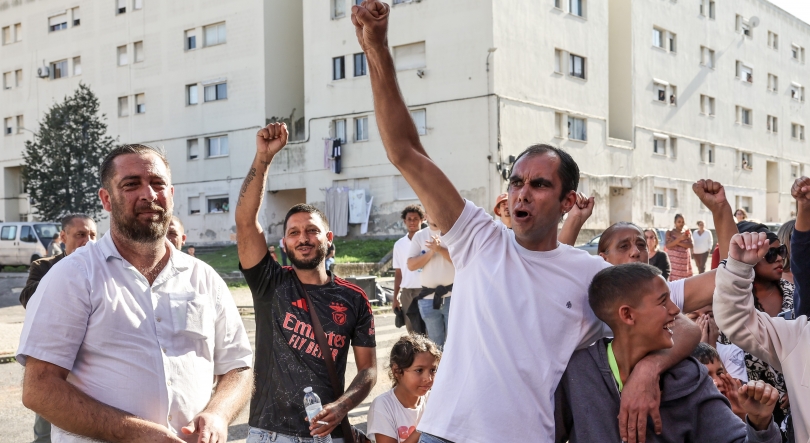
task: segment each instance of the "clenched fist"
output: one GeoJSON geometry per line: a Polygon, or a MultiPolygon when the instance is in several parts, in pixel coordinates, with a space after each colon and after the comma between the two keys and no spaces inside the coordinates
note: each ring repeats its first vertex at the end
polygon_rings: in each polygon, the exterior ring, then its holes
{"type": "Polygon", "coordinates": [[[770,247],[770,243],[767,237],[766,233],[756,232],[753,233],[747,232],[746,233],[736,234],[732,237],[729,250],[729,257],[741,262],[751,265],[756,265],[767,253],[770,247]]]}
{"type": "Polygon", "coordinates": [[[287,143],[288,131],[285,123],[272,123],[258,131],[256,137],[257,155],[268,156],[271,158],[283,148],[287,143]]]}
{"type": "Polygon", "coordinates": [[[725,191],[722,185],[718,182],[706,179],[702,179],[693,184],[693,191],[699,198],[704,205],[713,213],[721,208],[728,203],[726,198],[725,191]]]}
{"type": "Polygon", "coordinates": [[[352,11],[351,20],[355,27],[357,37],[360,45],[364,52],[368,54],[373,51],[378,50],[387,50],[387,37],[388,19],[390,8],[388,4],[375,0],[365,0],[359,5],[352,6],[352,11]]]}

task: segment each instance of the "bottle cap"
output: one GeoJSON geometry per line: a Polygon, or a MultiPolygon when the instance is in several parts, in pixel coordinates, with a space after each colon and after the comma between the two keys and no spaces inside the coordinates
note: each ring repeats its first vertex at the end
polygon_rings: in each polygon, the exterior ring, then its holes
{"type": "Polygon", "coordinates": [[[312,392],[312,387],[306,387],[304,390],[305,393],[309,393],[312,392]]]}

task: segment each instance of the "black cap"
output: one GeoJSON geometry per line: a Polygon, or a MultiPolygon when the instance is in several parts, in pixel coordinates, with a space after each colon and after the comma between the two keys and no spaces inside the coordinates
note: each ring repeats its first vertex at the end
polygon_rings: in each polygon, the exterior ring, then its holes
{"type": "Polygon", "coordinates": [[[778,241],[778,236],[767,227],[766,225],[759,223],[751,221],[743,221],[736,224],[740,233],[750,232],[748,233],[766,233],[769,241],[771,243],[778,241]]]}

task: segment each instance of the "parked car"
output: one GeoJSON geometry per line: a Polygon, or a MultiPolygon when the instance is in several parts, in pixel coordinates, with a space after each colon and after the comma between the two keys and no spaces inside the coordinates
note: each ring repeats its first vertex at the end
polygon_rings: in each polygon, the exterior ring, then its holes
{"type": "Polygon", "coordinates": [[[770,231],[775,233],[778,232],[779,228],[781,227],[782,223],[774,222],[770,222],[768,223],[764,223],[765,227],[766,225],[770,231]]]}
{"type": "Polygon", "coordinates": [[[35,260],[47,256],[47,249],[51,242],[54,235],[60,233],[60,227],[57,223],[45,222],[2,222],[0,226],[0,270],[4,266],[27,266],[35,260]]]}
{"type": "MultiPolygon", "coordinates": [[[[587,251],[591,255],[598,255],[598,245],[602,234],[599,234],[586,243],[575,248],[580,249],[587,251]]],[[[654,228],[659,238],[659,248],[663,251],[665,241],[666,229],[658,228],[654,228]]]]}

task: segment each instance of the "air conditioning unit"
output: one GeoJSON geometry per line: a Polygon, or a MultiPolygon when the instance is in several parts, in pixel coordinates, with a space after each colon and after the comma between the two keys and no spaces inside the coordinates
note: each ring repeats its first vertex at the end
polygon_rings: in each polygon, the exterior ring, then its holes
{"type": "Polygon", "coordinates": [[[41,78],[48,78],[50,75],[50,70],[48,66],[43,66],[37,69],[37,76],[41,78]]]}

